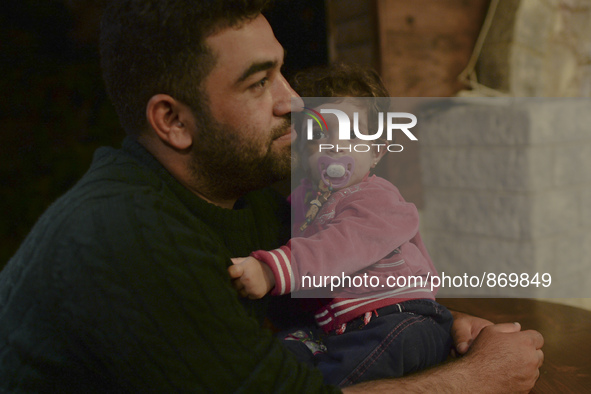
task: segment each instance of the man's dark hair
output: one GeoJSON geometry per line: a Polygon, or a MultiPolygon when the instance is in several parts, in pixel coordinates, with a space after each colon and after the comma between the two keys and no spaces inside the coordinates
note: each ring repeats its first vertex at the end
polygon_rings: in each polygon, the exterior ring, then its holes
{"type": "Polygon", "coordinates": [[[269,0],[112,0],[107,3],[102,18],[100,39],[101,65],[107,90],[118,114],[122,125],[128,134],[136,135],[146,128],[146,105],[154,94],[167,94],[187,105],[198,115],[207,101],[202,89],[204,80],[215,65],[215,58],[205,44],[205,38],[225,28],[237,26],[258,16],[268,4],[269,0]]]}

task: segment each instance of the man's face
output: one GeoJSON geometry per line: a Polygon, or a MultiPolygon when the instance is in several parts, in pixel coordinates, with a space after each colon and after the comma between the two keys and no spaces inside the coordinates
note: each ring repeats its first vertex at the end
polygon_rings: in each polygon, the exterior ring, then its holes
{"type": "Polygon", "coordinates": [[[291,97],[298,97],[280,72],[285,52],[274,36],[271,27],[262,15],[237,27],[225,29],[207,38],[206,42],[216,59],[216,64],[204,82],[204,89],[210,108],[196,121],[200,125],[193,149],[193,170],[201,177],[207,177],[216,197],[229,198],[238,197],[247,192],[284,178],[290,174],[291,156],[291,144],[296,135],[290,126],[291,97]]]}

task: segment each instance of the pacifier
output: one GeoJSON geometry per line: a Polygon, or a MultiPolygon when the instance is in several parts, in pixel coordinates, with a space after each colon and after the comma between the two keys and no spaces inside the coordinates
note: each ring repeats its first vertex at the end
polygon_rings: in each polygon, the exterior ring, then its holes
{"type": "Polygon", "coordinates": [[[321,179],[326,186],[334,189],[338,189],[346,186],[350,179],[354,169],[355,163],[354,159],[349,156],[343,156],[336,158],[328,156],[321,156],[318,160],[318,168],[321,179]]]}

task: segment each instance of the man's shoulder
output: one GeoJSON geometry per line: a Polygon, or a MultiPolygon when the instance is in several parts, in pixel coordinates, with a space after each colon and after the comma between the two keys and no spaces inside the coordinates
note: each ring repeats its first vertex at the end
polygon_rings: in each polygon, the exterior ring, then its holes
{"type": "MultiPolygon", "coordinates": [[[[96,154],[90,169],[73,188],[53,203],[39,219],[11,261],[16,276],[24,263],[38,270],[78,270],[73,266],[104,270],[124,271],[145,270],[153,256],[166,256],[165,260],[172,265],[186,260],[209,259],[213,262],[220,259],[216,257],[223,248],[222,242],[213,235],[206,224],[190,212],[163,180],[132,157],[111,149],[101,149],[96,154]]],[[[215,264],[210,264],[210,268],[214,269],[215,264]]]]}
{"type": "Polygon", "coordinates": [[[50,216],[54,221],[70,217],[85,216],[85,220],[90,216],[97,215],[111,217],[116,210],[135,203],[139,210],[145,204],[157,199],[157,195],[161,195],[164,188],[162,182],[155,174],[132,157],[119,150],[111,148],[99,148],[95,153],[91,166],[81,179],[68,191],[52,204],[43,216],[50,216]]]}
{"type": "Polygon", "coordinates": [[[132,191],[148,187],[157,188],[161,187],[162,181],[154,169],[150,168],[140,161],[135,157],[121,149],[116,149],[108,147],[101,147],[95,153],[90,167],[87,172],[81,179],[73,190],[83,189],[87,191],[104,192],[99,194],[105,195],[118,193],[125,190],[132,191]]]}
{"type": "Polygon", "coordinates": [[[95,244],[101,242],[118,244],[129,238],[147,234],[150,227],[159,226],[165,221],[170,228],[192,226],[196,232],[204,226],[194,215],[190,215],[185,206],[167,184],[156,172],[123,151],[110,148],[99,148],[88,171],[74,186],[51,205],[36,223],[28,238],[46,238],[55,248],[55,238],[72,241],[87,236],[88,242],[95,244]]]}

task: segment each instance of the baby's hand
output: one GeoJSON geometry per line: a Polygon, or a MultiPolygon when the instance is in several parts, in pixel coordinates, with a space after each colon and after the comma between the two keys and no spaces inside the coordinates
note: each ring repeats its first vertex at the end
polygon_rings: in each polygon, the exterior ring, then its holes
{"type": "Polygon", "coordinates": [[[247,297],[251,299],[257,299],[261,298],[265,295],[275,286],[275,282],[273,274],[270,268],[265,264],[253,257],[245,258],[232,258],[233,265],[227,268],[232,280],[232,285],[242,297],[247,297]]]}

